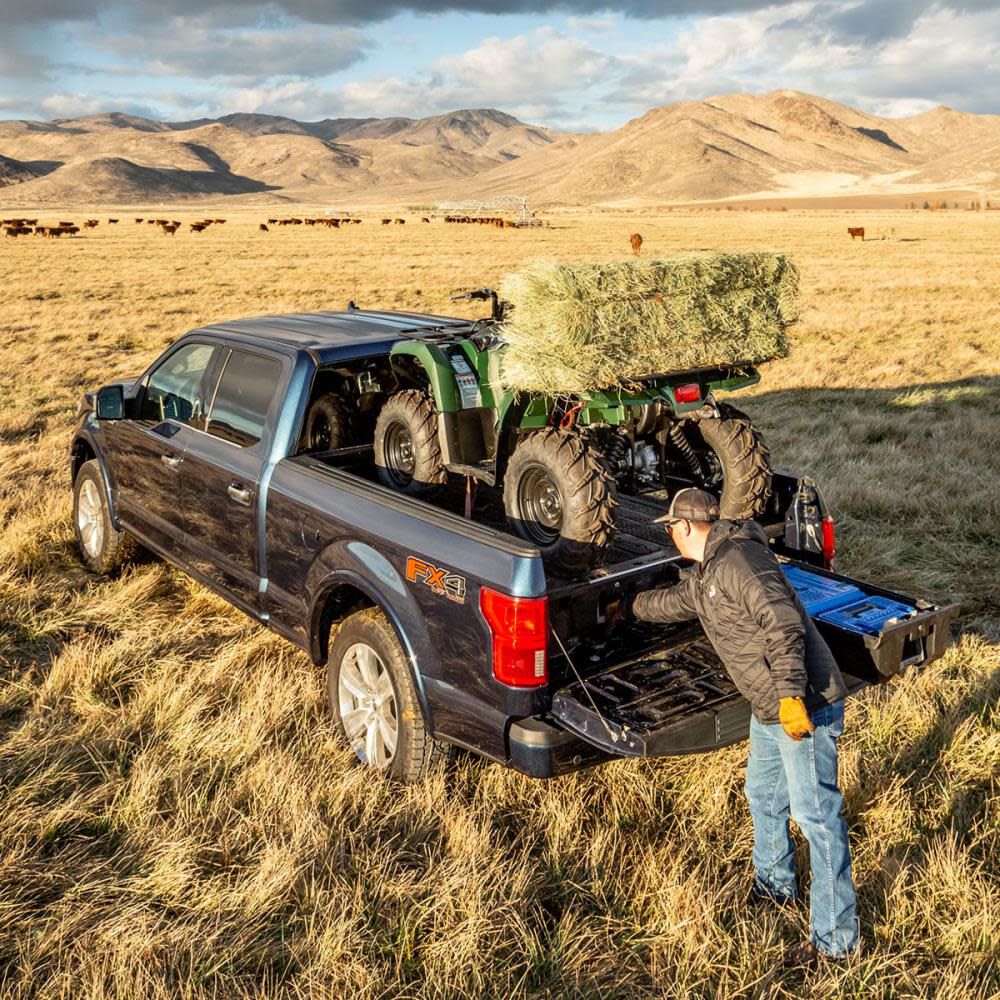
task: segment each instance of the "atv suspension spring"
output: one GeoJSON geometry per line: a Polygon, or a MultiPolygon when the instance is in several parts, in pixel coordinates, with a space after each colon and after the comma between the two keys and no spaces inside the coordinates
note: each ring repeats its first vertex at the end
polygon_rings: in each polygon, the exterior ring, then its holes
{"type": "Polygon", "coordinates": [[[605,454],[607,463],[616,475],[619,470],[627,467],[629,448],[628,442],[621,434],[613,434],[608,441],[605,454]]]}
{"type": "Polygon", "coordinates": [[[692,474],[700,479],[703,475],[703,470],[697,455],[685,435],[679,424],[673,423],[668,432],[671,441],[684,458],[692,474]]]}

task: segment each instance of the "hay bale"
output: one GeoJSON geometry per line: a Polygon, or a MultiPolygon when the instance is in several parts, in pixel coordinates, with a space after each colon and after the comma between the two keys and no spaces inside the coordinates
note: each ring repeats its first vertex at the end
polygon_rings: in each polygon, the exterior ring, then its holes
{"type": "Polygon", "coordinates": [[[795,319],[799,272],[784,255],[769,253],[721,253],[680,256],[668,259],[569,264],[538,262],[503,279],[499,292],[511,304],[501,331],[507,342],[501,367],[501,380],[506,388],[557,395],[575,394],[622,385],[649,374],[750,361],[759,362],[788,354],[785,327],[795,319]]]}

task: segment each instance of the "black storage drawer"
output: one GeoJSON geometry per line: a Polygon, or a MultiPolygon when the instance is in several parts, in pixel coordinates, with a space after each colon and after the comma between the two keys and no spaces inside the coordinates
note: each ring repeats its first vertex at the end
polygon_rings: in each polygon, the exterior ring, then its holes
{"type": "Polygon", "coordinates": [[[950,643],[952,629],[961,608],[956,604],[940,606],[807,564],[789,560],[781,560],[814,574],[857,586],[867,595],[878,596],[916,608],[916,614],[911,617],[883,625],[877,635],[859,633],[814,616],[813,620],[835,657],[851,688],[855,680],[867,684],[883,683],[910,667],[924,666],[941,656],[950,643]]]}

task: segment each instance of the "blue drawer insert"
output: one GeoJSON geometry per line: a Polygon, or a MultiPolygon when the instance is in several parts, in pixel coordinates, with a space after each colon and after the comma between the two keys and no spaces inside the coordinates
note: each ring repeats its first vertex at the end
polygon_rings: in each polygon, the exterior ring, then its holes
{"type": "Polygon", "coordinates": [[[883,625],[890,621],[906,618],[917,612],[914,607],[879,596],[869,596],[861,600],[846,606],[825,611],[818,616],[820,620],[860,634],[878,635],[883,625]]]}
{"type": "Polygon", "coordinates": [[[810,617],[825,611],[846,605],[864,598],[865,594],[856,586],[813,573],[790,564],[782,564],[782,568],[788,580],[797,593],[810,617]]]}

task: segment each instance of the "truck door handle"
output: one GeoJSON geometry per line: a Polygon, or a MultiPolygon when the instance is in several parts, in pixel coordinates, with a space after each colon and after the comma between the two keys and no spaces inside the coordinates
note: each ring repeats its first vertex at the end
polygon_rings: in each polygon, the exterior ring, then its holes
{"type": "Polygon", "coordinates": [[[182,459],[180,456],[174,456],[166,454],[161,454],[161,462],[168,468],[175,471],[181,463],[182,459]]]}
{"type": "Polygon", "coordinates": [[[251,489],[243,487],[237,482],[233,482],[228,487],[227,491],[229,496],[238,503],[245,506],[249,506],[251,501],[251,489]]]}

